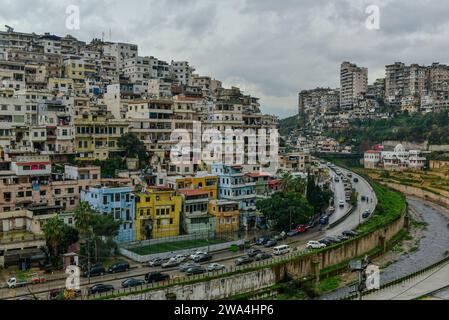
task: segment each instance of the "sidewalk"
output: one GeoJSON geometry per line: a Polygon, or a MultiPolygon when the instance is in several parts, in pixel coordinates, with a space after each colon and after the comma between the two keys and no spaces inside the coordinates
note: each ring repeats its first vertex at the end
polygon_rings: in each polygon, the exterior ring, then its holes
{"type": "Polygon", "coordinates": [[[397,285],[363,296],[363,300],[413,300],[446,287],[449,286],[449,263],[446,264],[415,277],[397,285]]]}

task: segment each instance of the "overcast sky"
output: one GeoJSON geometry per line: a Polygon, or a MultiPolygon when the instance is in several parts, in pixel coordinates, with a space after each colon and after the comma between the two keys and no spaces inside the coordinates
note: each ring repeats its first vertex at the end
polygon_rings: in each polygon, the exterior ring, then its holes
{"type": "Polygon", "coordinates": [[[104,31],[105,40],[109,40],[109,29],[113,30],[111,40],[139,44],[139,55],[151,55],[166,60],[187,60],[197,69],[197,73],[211,76],[223,81],[226,86],[238,85],[246,92],[261,98],[263,111],[285,117],[297,113],[297,94],[302,89],[339,86],[339,68],[342,61],[350,61],[369,68],[370,83],[384,75],[384,66],[395,61],[410,63],[429,64],[437,61],[445,64],[449,59],[449,2],[445,0],[423,0],[419,1],[403,0],[264,0],[126,0],[68,0],[0,0],[0,23],[12,26],[16,31],[41,33],[48,32],[59,35],[72,34],[81,40],[89,42],[93,36],[101,38],[104,31]],[[66,30],[66,7],[71,4],[78,5],[81,10],[81,30],[66,30]],[[369,15],[365,11],[368,5],[377,5],[380,9],[380,30],[369,30],[365,23],[369,15]]]}

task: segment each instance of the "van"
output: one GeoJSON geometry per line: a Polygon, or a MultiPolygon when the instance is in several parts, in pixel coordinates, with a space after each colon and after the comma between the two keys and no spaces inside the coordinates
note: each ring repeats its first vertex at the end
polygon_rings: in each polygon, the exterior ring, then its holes
{"type": "Polygon", "coordinates": [[[280,245],[282,246],[278,246],[274,248],[273,249],[273,253],[276,255],[280,255],[287,254],[291,252],[291,249],[289,245],[280,245]]]}

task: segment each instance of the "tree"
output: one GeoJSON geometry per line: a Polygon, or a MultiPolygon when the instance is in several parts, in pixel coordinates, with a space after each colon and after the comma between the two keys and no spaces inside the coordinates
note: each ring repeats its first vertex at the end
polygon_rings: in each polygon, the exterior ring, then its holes
{"type": "Polygon", "coordinates": [[[75,225],[79,232],[81,236],[88,238],[92,236],[93,234],[92,226],[93,224],[95,212],[90,206],[88,202],[81,202],[79,206],[74,210],[75,225]]]}
{"type": "Polygon", "coordinates": [[[141,164],[146,164],[149,160],[149,156],[145,146],[143,142],[133,133],[128,133],[121,136],[118,142],[119,147],[124,149],[126,153],[125,157],[138,158],[141,164]]]}
{"type": "Polygon", "coordinates": [[[57,215],[46,222],[44,226],[43,225],[43,230],[48,248],[48,252],[53,265],[57,266],[60,262],[60,254],[66,253],[68,247],[73,244],[79,242],[79,235],[78,230],[65,224],[57,215]]]}
{"type": "Polygon", "coordinates": [[[313,208],[303,196],[299,196],[296,192],[280,192],[275,194],[269,199],[259,200],[257,203],[257,209],[263,213],[267,219],[272,221],[274,224],[274,228],[278,230],[289,230],[293,226],[301,224],[307,224],[313,216],[313,208]]]}

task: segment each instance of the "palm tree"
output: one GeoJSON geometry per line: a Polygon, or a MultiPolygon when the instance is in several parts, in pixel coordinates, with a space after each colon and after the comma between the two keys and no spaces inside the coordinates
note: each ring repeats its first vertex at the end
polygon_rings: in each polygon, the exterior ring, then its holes
{"type": "Polygon", "coordinates": [[[81,202],[79,206],[76,208],[74,213],[75,223],[76,228],[77,228],[82,236],[88,238],[92,236],[93,232],[92,227],[94,220],[94,215],[95,213],[87,202],[81,202]]]}
{"type": "Polygon", "coordinates": [[[47,244],[47,246],[51,249],[50,251],[56,258],[59,254],[59,249],[62,239],[64,235],[64,223],[57,215],[46,222],[44,226],[43,225],[43,230],[47,244]]]}
{"type": "Polygon", "coordinates": [[[299,177],[297,177],[293,180],[292,185],[293,183],[293,191],[299,194],[304,195],[305,195],[306,187],[306,182],[303,178],[299,177]]]}
{"type": "Polygon", "coordinates": [[[282,176],[281,183],[282,190],[285,192],[289,192],[292,191],[294,178],[289,171],[282,176]]]}

